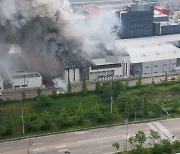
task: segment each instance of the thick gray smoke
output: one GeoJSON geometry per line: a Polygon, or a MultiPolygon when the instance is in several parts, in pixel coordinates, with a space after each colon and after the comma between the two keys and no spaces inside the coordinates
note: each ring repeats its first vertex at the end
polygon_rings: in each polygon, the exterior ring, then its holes
{"type": "Polygon", "coordinates": [[[111,16],[108,25],[107,23],[108,19],[104,18],[104,14],[98,17],[100,19],[94,19],[86,21],[81,19],[73,14],[72,10],[68,1],[64,0],[0,0],[0,64],[6,72],[7,71],[21,69],[26,69],[34,71],[38,71],[51,77],[61,75],[62,71],[62,67],[66,67],[66,65],[73,65],[76,63],[86,63],[86,57],[94,57],[97,55],[102,55],[109,51],[113,50],[113,37],[110,33],[110,25],[115,23],[115,19],[111,16]],[[74,59],[78,59],[75,62],[74,59]]]}

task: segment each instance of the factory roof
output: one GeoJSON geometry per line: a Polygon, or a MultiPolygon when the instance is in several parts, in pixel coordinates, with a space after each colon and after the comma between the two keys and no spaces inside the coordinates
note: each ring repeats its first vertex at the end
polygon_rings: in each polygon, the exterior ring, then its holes
{"type": "Polygon", "coordinates": [[[15,79],[19,79],[30,78],[41,77],[41,75],[37,72],[31,72],[21,71],[19,72],[10,72],[9,74],[10,78],[15,79]]]}
{"type": "Polygon", "coordinates": [[[146,45],[144,45],[136,47],[131,46],[126,48],[126,50],[130,56],[130,59],[131,63],[149,62],[150,61],[157,61],[169,59],[173,59],[180,58],[180,49],[169,43],[160,43],[162,44],[158,44],[150,45],[152,44],[146,45]]]}
{"type": "Polygon", "coordinates": [[[157,44],[160,44],[169,42],[173,42],[180,41],[180,34],[174,34],[170,35],[164,35],[158,36],[146,37],[140,38],[126,39],[122,39],[116,40],[116,44],[120,47],[122,48],[132,46],[136,47],[135,46],[149,45],[153,45],[153,46],[157,44]]]}

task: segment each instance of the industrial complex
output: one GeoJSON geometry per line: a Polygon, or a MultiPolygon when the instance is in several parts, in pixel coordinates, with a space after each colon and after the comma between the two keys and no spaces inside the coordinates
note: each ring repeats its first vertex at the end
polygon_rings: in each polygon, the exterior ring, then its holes
{"type": "MultiPolygon", "coordinates": [[[[116,52],[112,51],[110,53],[97,58],[95,57],[82,63],[83,59],[77,55],[72,56],[63,61],[63,75],[62,79],[66,82],[70,81],[73,83],[79,82],[85,79],[90,81],[105,80],[114,79],[118,79],[141,76],[144,77],[160,76],[166,73],[171,74],[176,74],[180,73],[180,25],[179,18],[173,19],[171,15],[173,9],[180,9],[178,8],[169,8],[171,9],[162,8],[154,3],[156,1],[147,1],[147,3],[139,3],[128,5],[122,9],[114,11],[114,15],[117,16],[119,25],[116,25],[116,30],[113,31],[115,36],[119,38],[114,40],[116,46],[120,46],[116,52]]],[[[34,72],[25,72],[14,72],[8,74],[9,79],[12,89],[31,88],[43,88],[43,79],[40,73],[34,72]]],[[[2,78],[0,78],[0,91],[4,90],[2,78]]],[[[173,3],[169,5],[173,6],[173,3]]],[[[91,8],[91,11],[95,10],[91,8]]]]}

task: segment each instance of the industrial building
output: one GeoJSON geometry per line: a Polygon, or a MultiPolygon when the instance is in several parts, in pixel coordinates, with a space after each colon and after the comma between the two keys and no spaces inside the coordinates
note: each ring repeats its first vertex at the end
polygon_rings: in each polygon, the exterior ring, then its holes
{"type": "Polygon", "coordinates": [[[1,95],[4,89],[3,82],[3,80],[0,76],[0,91],[1,95]]]}
{"type": "Polygon", "coordinates": [[[153,22],[154,10],[154,6],[147,4],[134,4],[132,5],[127,7],[126,10],[122,11],[116,12],[116,14],[119,18],[121,24],[120,27],[118,34],[121,38],[126,39],[131,38],[142,37],[153,36],[153,22]]]}
{"type": "Polygon", "coordinates": [[[127,48],[127,51],[130,56],[131,66],[131,75],[133,76],[137,76],[141,75],[142,77],[153,76],[158,76],[163,75],[166,73],[170,74],[175,73],[176,73],[176,69],[175,68],[179,65],[180,55],[180,49],[171,44],[167,43],[162,43],[164,44],[159,44],[149,45],[134,47],[127,48]]]}
{"type": "Polygon", "coordinates": [[[153,36],[164,35],[175,34],[179,34],[180,32],[180,22],[173,20],[174,19],[169,20],[169,16],[168,10],[164,9],[156,8],[154,10],[154,6],[149,4],[141,3],[143,4],[133,4],[130,6],[126,7],[126,10],[120,11],[115,11],[117,18],[118,16],[119,22],[119,26],[118,33],[117,33],[119,37],[125,39],[142,37],[153,36]]]}
{"type": "Polygon", "coordinates": [[[42,88],[42,77],[39,73],[35,72],[28,72],[24,71],[20,71],[18,72],[13,72],[9,73],[9,75],[10,83],[12,84],[12,88],[15,89],[30,88],[42,88]]]}
{"type": "Polygon", "coordinates": [[[125,55],[127,56],[106,56],[105,58],[97,59],[92,59],[93,66],[90,66],[89,73],[89,80],[91,81],[102,80],[106,80],[110,79],[117,78],[129,77],[130,73],[130,60],[129,56],[125,55]]]}

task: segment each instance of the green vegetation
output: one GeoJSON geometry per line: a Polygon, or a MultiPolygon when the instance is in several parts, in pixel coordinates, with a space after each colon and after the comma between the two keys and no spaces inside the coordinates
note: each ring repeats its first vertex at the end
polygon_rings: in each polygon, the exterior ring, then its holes
{"type": "MultiPolygon", "coordinates": [[[[115,149],[116,147],[116,152],[113,154],[174,154],[180,152],[180,142],[178,141],[176,141],[172,143],[168,140],[164,139],[165,140],[161,140],[157,143],[156,143],[150,147],[143,147],[143,145],[146,141],[146,137],[144,132],[142,131],[138,131],[138,133],[136,133],[136,135],[129,138],[128,141],[131,145],[131,150],[126,152],[118,152],[119,148],[120,148],[120,144],[118,143],[113,143],[112,145],[115,149]]],[[[159,132],[153,131],[155,130],[150,130],[150,135],[152,140],[157,139],[161,138],[160,137],[158,133],[159,132]],[[152,137],[153,135],[153,139],[152,137]]]]}
{"type": "MultiPolygon", "coordinates": [[[[174,117],[179,117],[180,113],[180,84],[177,82],[171,82],[156,84],[142,85],[141,78],[140,76],[137,85],[133,87],[129,87],[128,82],[123,83],[118,80],[102,82],[103,83],[97,82],[95,91],[88,91],[86,82],[84,79],[82,86],[82,91],[77,93],[72,93],[70,89],[68,94],[59,94],[55,91],[53,91],[50,97],[42,93],[40,89],[37,92],[37,97],[32,99],[27,99],[25,92],[21,92],[21,101],[13,101],[8,99],[5,101],[0,100],[0,139],[2,139],[22,136],[22,108],[24,112],[25,135],[30,135],[50,132],[54,132],[87,127],[91,127],[101,125],[119,123],[124,123],[124,120],[128,118],[130,122],[135,122],[137,121],[163,117],[167,118],[174,117]],[[111,111],[111,97],[112,99],[112,114],[111,111]]],[[[130,142],[134,143],[133,138],[130,142]]]]}

